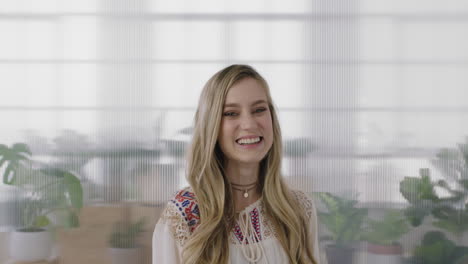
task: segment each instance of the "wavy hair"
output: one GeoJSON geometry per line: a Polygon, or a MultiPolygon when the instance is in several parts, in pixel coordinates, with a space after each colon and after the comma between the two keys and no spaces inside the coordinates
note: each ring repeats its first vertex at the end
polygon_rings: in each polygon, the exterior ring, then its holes
{"type": "Polygon", "coordinates": [[[247,65],[232,65],[218,72],[206,83],[201,94],[194,120],[194,130],[192,142],[188,154],[187,179],[197,199],[200,213],[200,224],[187,241],[183,249],[182,255],[183,263],[192,264],[206,263],[215,264],[223,264],[228,263],[229,255],[229,235],[234,223],[235,212],[230,183],[224,173],[224,156],[217,142],[225,99],[230,88],[237,82],[245,78],[252,78],[258,81],[265,90],[271,115],[273,127],[273,143],[271,148],[260,164],[259,187],[266,213],[275,228],[278,239],[288,256],[291,263],[316,263],[313,254],[307,218],[304,211],[296,200],[283,180],[280,173],[281,168],[282,148],[281,132],[275,108],[273,104],[268,85],[264,78],[251,67],[247,65]]]}

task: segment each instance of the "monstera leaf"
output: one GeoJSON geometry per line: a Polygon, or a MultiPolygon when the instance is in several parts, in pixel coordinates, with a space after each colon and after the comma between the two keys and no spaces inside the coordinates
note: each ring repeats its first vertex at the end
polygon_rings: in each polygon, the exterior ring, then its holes
{"type": "Polygon", "coordinates": [[[83,204],[83,192],[81,184],[79,179],[74,175],[70,172],[63,170],[55,168],[48,168],[46,169],[42,169],[41,172],[47,175],[49,175],[57,178],[57,180],[61,181],[62,190],[63,190],[62,194],[64,195],[65,200],[68,204],[68,205],[78,209],[82,208],[83,204]]]}
{"type": "Polygon", "coordinates": [[[3,176],[3,183],[8,184],[14,184],[18,168],[22,165],[21,164],[29,160],[29,156],[32,155],[30,149],[26,144],[22,143],[14,143],[11,148],[3,144],[0,144],[0,167],[4,166],[4,164],[7,164],[4,171],[3,176]]]}

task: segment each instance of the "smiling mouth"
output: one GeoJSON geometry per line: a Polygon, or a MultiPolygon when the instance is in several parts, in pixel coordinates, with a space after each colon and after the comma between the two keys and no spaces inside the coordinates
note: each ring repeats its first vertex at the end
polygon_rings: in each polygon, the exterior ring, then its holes
{"type": "Polygon", "coordinates": [[[243,146],[250,145],[254,145],[258,144],[263,141],[263,137],[259,136],[260,137],[247,139],[242,139],[236,140],[236,143],[243,146]]]}

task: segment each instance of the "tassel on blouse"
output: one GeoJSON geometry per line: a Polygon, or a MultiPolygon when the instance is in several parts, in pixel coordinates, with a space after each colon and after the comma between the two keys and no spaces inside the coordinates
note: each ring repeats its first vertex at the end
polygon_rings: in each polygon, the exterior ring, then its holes
{"type": "MultiPolygon", "coordinates": [[[[246,260],[250,263],[257,263],[261,260],[264,255],[263,263],[268,263],[264,250],[261,242],[260,244],[260,239],[256,231],[254,230],[251,218],[248,211],[244,211],[239,214],[239,227],[244,237],[241,243],[241,250],[246,260]]],[[[259,220],[261,223],[261,214],[259,220]]]]}

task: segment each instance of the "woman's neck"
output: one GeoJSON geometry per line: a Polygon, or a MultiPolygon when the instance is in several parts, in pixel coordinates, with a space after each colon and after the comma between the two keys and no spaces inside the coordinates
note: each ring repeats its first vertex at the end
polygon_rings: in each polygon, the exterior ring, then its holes
{"type": "Polygon", "coordinates": [[[228,163],[225,167],[225,172],[228,180],[231,182],[233,198],[235,206],[235,211],[240,211],[246,207],[253,203],[259,199],[261,195],[258,190],[259,164],[250,164],[228,163]]]}

